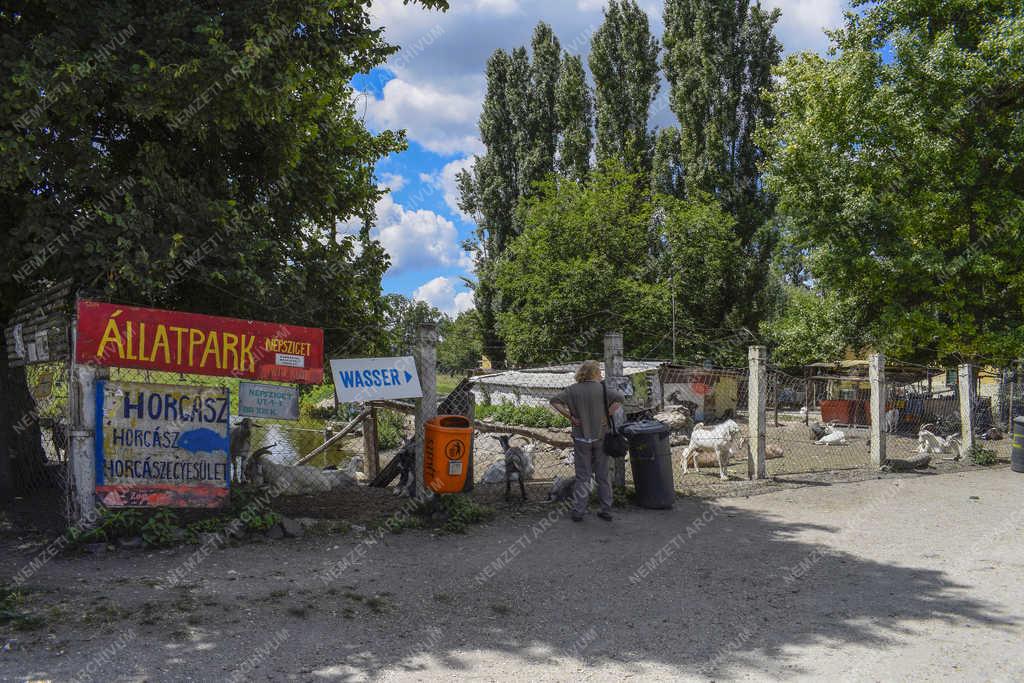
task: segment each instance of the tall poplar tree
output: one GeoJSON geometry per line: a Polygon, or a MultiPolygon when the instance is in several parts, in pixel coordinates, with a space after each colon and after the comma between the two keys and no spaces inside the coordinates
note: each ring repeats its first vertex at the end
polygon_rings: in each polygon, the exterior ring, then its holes
{"type": "Polygon", "coordinates": [[[681,142],[679,128],[670,127],[661,130],[657,133],[654,151],[651,176],[652,190],[656,193],[682,198],[684,194],[684,176],[681,158],[681,142]]]}
{"type": "Polygon", "coordinates": [[[758,166],[764,156],[754,139],[755,133],[772,123],[772,110],[765,94],[772,88],[771,71],[780,61],[781,46],[774,34],[774,26],[781,14],[777,9],[767,13],[756,0],[753,5],[747,0],[666,0],[664,14],[665,23],[663,64],[670,89],[670,104],[680,123],[681,162],[685,170],[686,192],[703,191],[720,198],[725,208],[736,217],[742,238],[749,241],[771,213],[771,203],[760,184],[758,166]]]}
{"type": "Polygon", "coordinates": [[[561,47],[558,40],[549,24],[540,21],[535,28],[532,41],[532,59],[530,65],[530,85],[527,99],[530,107],[529,128],[527,132],[527,148],[523,150],[521,192],[525,195],[531,194],[534,184],[541,181],[554,172],[555,157],[558,135],[558,120],[556,110],[556,87],[559,76],[561,47]]]}
{"type": "Polygon", "coordinates": [[[533,59],[524,47],[516,47],[511,54],[499,49],[489,58],[486,69],[487,85],[479,127],[486,153],[477,157],[472,172],[464,171],[459,174],[460,208],[474,216],[477,223],[475,303],[478,311],[485,353],[496,363],[504,362],[504,349],[496,331],[496,314],[499,308],[493,283],[493,266],[513,237],[521,231],[516,222],[516,209],[521,198],[529,195],[534,184],[542,181],[554,171],[558,129],[555,105],[559,66],[560,45],[550,26],[541,21],[535,29],[531,46],[533,59]]]}
{"type": "Polygon", "coordinates": [[[593,36],[589,63],[595,82],[596,116],[597,123],[596,150],[598,163],[613,158],[620,159],[628,171],[645,173],[650,171],[654,141],[648,127],[650,106],[659,91],[658,41],[651,33],[647,15],[634,0],[610,0],[602,24],[593,36]]]}
{"type": "Polygon", "coordinates": [[[556,103],[557,123],[561,133],[558,140],[558,155],[557,168],[560,175],[575,181],[580,181],[587,177],[590,166],[590,156],[593,139],[593,100],[580,57],[566,53],[562,60],[556,88],[556,103]]]}
{"type": "Polygon", "coordinates": [[[753,328],[764,317],[769,301],[770,261],[777,233],[771,223],[774,209],[772,197],[764,190],[758,169],[765,156],[754,136],[773,123],[773,113],[768,94],[772,88],[771,71],[780,62],[781,46],[773,31],[781,12],[763,10],[758,0],[666,0],[663,64],[670,89],[670,104],[680,123],[679,149],[683,196],[690,197],[702,194],[716,198],[735,221],[735,230],[745,257],[737,266],[728,296],[744,303],[742,323],[753,328]]]}

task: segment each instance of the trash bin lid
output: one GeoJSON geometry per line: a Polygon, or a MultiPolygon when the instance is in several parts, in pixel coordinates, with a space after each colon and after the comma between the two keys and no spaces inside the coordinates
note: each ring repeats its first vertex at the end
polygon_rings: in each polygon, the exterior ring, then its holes
{"type": "Polygon", "coordinates": [[[654,419],[646,418],[644,419],[628,423],[620,429],[627,438],[644,435],[653,435],[671,432],[670,428],[667,424],[654,419]]]}

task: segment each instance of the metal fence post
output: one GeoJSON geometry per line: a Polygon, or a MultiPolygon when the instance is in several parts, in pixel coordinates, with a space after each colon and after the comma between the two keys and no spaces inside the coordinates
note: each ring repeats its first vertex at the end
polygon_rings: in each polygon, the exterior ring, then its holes
{"type": "Polygon", "coordinates": [[[968,364],[960,364],[958,368],[958,387],[961,427],[961,448],[960,457],[965,457],[971,452],[975,445],[974,415],[975,395],[972,366],[968,364]]]}
{"type": "Polygon", "coordinates": [[[416,441],[415,464],[416,498],[421,501],[426,499],[426,490],[424,484],[424,439],[426,422],[436,416],[437,408],[436,365],[436,354],[437,332],[436,325],[432,323],[422,323],[418,326],[414,353],[423,396],[416,401],[415,426],[416,441]]]}
{"type": "Polygon", "coordinates": [[[872,466],[880,467],[886,463],[886,431],[885,427],[886,407],[885,358],[883,354],[871,354],[869,358],[870,410],[870,457],[872,466]]]}
{"type": "Polygon", "coordinates": [[[763,479],[767,478],[766,463],[766,418],[767,350],[765,346],[751,346],[748,350],[749,372],[748,407],[748,424],[750,444],[748,459],[748,479],[763,479]]]}
{"type": "MultiPolygon", "coordinates": [[[[605,379],[610,387],[621,388],[620,379],[624,376],[623,363],[623,335],[618,332],[607,332],[604,337],[604,355],[605,379]]],[[[613,461],[612,486],[625,487],[625,466],[624,459],[616,458],[613,461]]]]}

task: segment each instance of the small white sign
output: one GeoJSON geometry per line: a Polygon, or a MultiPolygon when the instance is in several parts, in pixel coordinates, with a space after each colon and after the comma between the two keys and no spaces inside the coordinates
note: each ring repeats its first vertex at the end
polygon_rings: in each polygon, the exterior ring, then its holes
{"type": "Polygon", "coordinates": [[[237,414],[241,417],[293,420],[299,420],[299,389],[293,386],[261,384],[242,381],[239,385],[238,398],[238,410],[237,414]]]}
{"type": "Polygon", "coordinates": [[[423,396],[414,359],[410,356],[388,358],[336,359],[331,360],[331,372],[339,402],[345,403],[360,402],[383,399],[418,398],[423,396]]]}
{"type": "Polygon", "coordinates": [[[305,360],[303,356],[299,355],[279,353],[276,353],[275,365],[299,368],[305,368],[305,360]]]}

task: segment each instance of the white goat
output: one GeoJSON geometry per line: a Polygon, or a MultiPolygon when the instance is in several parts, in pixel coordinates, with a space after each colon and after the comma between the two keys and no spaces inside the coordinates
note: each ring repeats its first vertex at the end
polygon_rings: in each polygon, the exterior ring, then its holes
{"type": "Polygon", "coordinates": [[[955,457],[960,457],[962,448],[960,436],[954,434],[947,437],[941,437],[935,434],[932,430],[936,425],[929,423],[919,428],[918,439],[918,450],[920,453],[944,455],[952,455],[955,457]]]}
{"type": "Polygon", "coordinates": [[[895,407],[885,412],[884,428],[887,433],[895,433],[898,427],[900,418],[900,413],[899,409],[895,407]]]}
{"type": "Polygon", "coordinates": [[[728,475],[726,469],[732,456],[739,453],[742,446],[741,430],[738,424],[731,419],[712,426],[705,426],[702,422],[694,425],[689,444],[683,452],[683,475],[687,473],[689,463],[692,457],[694,468],[699,472],[697,454],[701,451],[714,451],[718,460],[721,480],[728,480],[728,475]]]}
{"type": "Polygon", "coordinates": [[[825,425],[825,434],[818,438],[815,442],[816,445],[847,445],[846,437],[844,432],[836,429],[832,424],[825,425]]]}
{"type": "Polygon", "coordinates": [[[329,492],[334,490],[352,487],[358,484],[354,476],[342,470],[323,470],[315,467],[303,465],[284,465],[272,462],[267,457],[268,453],[262,449],[252,455],[250,459],[252,476],[251,483],[270,485],[280,495],[305,495],[329,492]]]}

